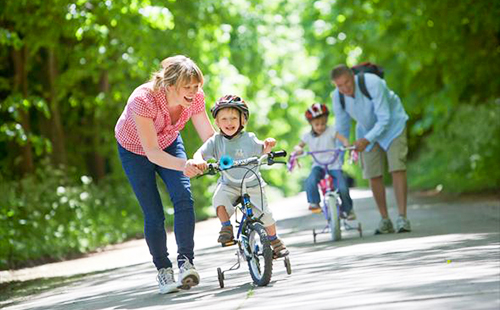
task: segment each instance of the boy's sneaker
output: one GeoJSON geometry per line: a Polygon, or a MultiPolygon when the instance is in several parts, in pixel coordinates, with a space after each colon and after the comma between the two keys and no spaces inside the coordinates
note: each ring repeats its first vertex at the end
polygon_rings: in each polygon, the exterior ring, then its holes
{"type": "Polygon", "coordinates": [[[179,277],[177,285],[177,288],[188,290],[192,287],[198,285],[200,281],[200,278],[198,273],[195,268],[189,261],[187,258],[183,258],[185,259],[181,259],[178,261],[184,261],[184,262],[179,268],[179,277]]]}
{"type": "Polygon", "coordinates": [[[356,220],[357,217],[353,209],[352,209],[348,212],[347,216],[347,220],[351,221],[352,220],[356,220]]]}
{"type": "Polygon", "coordinates": [[[287,256],[289,253],[284,243],[278,238],[270,242],[273,249],[273,256],[276,258],[287,256]]]}
{"type": "Polygon", "coordinates": [[[398,218],[396,224],[398,234],[399,233],[407,232],[411,232],[411,228],[410,221],[404,216],[400,215],[398,218]]]}
{"type": "Polygon", "coordinates": [[[233,240],[234,239],[233,230],[233,226],[231,225],[229,226],[222,226],[222,227],[219,233],[218,242],[224,244],[229,242],[233,240]]]}
{"type": "Polygon", "coordinates": [[[158,270],[157,280],[159,285],[159,290],[160,294],[172,293],[173,292],[178,292],[178,286],[174,278],[174,274],[173,270],[170,266],[169,268],[162,268],[158,270]]]}
{"type": "Polygon", "coordinates": [[[319,204],[315,203],[311,203],[309,206],[309,210],[313,213],[321,213],[321,206],[320,208],[319,204]]]}
{"type": "Polygon", "coordinates": [[[394,233],[394,230],[393,225],[390,219],[388,218],[384,219],[381,219],[381,220],[378,227],[375,231],[375,235],[382,234],[394,233]]]}

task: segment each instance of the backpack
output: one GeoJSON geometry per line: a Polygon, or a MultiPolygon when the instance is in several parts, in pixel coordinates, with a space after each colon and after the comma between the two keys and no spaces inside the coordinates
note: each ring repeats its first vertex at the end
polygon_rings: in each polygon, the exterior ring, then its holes
{"type": "MultiPolygon", "coordinates": [[[[384,70],[381,66],[368,62],[363,62],[351,68],[355,75],[358,75],[358,81],[360,89],[363,95],[372,100],[372,98],[367,89],[366,86],[364,73],[371,73],[375,74],[381,78],[385,77],[384,76],[384,70]]],[[[345,109],[345,99],[344,95],[339,92],[339,97],[342,109],[346,110],[345,109]]]]}

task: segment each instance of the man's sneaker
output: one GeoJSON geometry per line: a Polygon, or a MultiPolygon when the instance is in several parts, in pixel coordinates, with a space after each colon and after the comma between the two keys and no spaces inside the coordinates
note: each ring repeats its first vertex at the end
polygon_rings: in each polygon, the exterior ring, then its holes
{"type": "Polygon", "coordinates": [[[375,235],[382,234],[394,233],[394,230],[393,225],[390,219],[388,218],[384,219],[381,219],[381,220],[378,227],[375,231],[375,235]]]}
{"type": "Polygon", "coordinates": [[[179,277],[177,285],[177,288],[188,290],[192,287],[198,285],[200,281],[200,278],[198,273],[195,268],[189,261],[186,257],[185,259],[180,259],[179,261],[185,260],[184,261],[184,262],[179,268],[179,277]]]}
{"type": "Polygon", "coordinates": [[[163,294],[177,292],[179,291],[177,286],[178,286],[174,278],[174,273],[171,267],[167,268],[162,268],[158,270],[157,281],[158,281],[160,294],[163,294]]]}
{"type": "Polygon", "coordinates": [[[321,206],[320,208],[319,204],[315,203],[311,203],[309,206],[309,210],[313,213],[321,213],[321,206]]]}
{"type": "Polygon", "coordinates": [[[352,209],[348,212],[347,216],[347,220],[351,221],[352,220],[356,220],[357,217],[353,209],[352,209]]]}
{"type": "Polygon", "coordinates": [[[405,216],[400,215],[397,220],[396,224],[397,230],[398,233],[409,232],[411,231],[411,227],[410,222],[405,216]]]}

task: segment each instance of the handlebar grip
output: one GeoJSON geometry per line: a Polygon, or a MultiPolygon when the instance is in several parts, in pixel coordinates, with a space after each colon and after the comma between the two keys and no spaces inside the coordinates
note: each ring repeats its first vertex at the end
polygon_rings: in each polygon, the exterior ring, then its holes
{"type": "Polygon", "coordinates": [[[287,152],[284,150],[280,150],[282,151],[273,152],[273,156],[274,158],[279,157],[285,157],[287,156],[287,152]]]}

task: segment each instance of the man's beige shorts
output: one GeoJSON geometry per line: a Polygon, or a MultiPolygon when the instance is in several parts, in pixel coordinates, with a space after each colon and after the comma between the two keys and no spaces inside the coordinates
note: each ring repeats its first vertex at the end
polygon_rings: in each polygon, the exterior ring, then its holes
{"type": "Polygon", "coordinates": [[[370,152],[365,151],[361,153],[361,159],[363,171],[363,178],[368,179],[378,177],[383,175],[385,168],[386,158],[389,168],[389,172],[406,170],[406,163],[408,151],[407,138],[407,132],[406,127],[401,134],[392,141],[387,151],[384,151],[377,142],[370,152]]]}
{"type": "MultiPolygon", "coordinates": [[[[265,228],[275,223],[272,213],[268,206],[265,191],[265,187],[262,188],[262,197],[259,186],[254,186],[256,187],[247,188],[247,192],[250,196],[251,203],[254,207],[252,209],[255,217],[259,218],[263,212],[261,219],[265,228]]],[[[218,183],[213,196],[212,202],[215,209],[219,206],[224,206],[230,218],[234,213],[236,208],[233,205],[240,196],[240,188],[237,188],[218,183]]]]}

